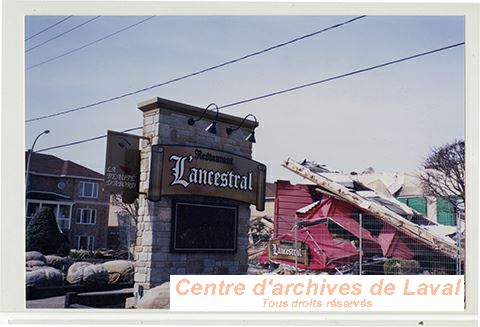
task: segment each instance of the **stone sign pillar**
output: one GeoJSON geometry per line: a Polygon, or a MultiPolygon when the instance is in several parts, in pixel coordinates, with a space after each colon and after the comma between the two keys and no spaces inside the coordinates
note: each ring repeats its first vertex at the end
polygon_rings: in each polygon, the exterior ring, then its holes
{"type": "MultiPolygon", "coordinates": [[[[200,203],[205,202],[236,206],[238,216],[236,238],[236,251],[224,252],[174,252],[171,247],[173,210],[172,205],[177,198],[173,196],[162,196],[159,202],[150,202],[144,194],[139,196],[139,213],[134,251],[135,269],[135,294],[140,286],[147,290],[168,281],[170,275],[179,274],[245,274],[248,266],[247,262],[248,228],[250,213],[249,204],[242,202],[220,198],[205,197],[200,195],[190,196],[184,196],[180,199],[186,199],[200,203]]],[[[188,118],[198,119],[202,114],[204,109],[158,98],[140,103],[138,107],[144,114],[143,125],[143,136],[152,138],[151,145],[147,140],[142,141],[140,177],[140,192],[148,192],[151,158],[151,146],[158,144],[200,146],[228,152],[245,157],[251,158],[252,144],[244,139],[259,124],[250,120],[246,120],[241,128],[229,135],[225,132],[227,127],[236,128],[241,124],[243,118],[219,113],[217,122],[216,135],[205,131],[206,127],[215,120],[216,112],[212,110],[207,111],[202,120],[196,121],[193,126],[188,124],[188,118]]]]}

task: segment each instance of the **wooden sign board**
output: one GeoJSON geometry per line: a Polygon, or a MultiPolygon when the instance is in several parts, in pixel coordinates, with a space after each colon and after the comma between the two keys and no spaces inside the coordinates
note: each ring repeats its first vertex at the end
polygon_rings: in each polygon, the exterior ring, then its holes
{"type": "Polygon", "coordinates": [[[298,241],[295,247],[295,241],[290,240],[278,239],[275,240],[270,240],[268,245],[269,259],[274,260],[283,260],[295,262],[296,259],[298,263],[303,263],[306,267],[309,263],[309,249],[308,244],[298,241]]]}
{"type": "Polygon", "coordinates": [[[250,159],[227,152],[201,147],[170,145],[156,145],[152,147],[148,199],[152,201],[159,201],[163,195],[196,195],[225,198],[255,204],[259,211],[264,211],[266,170],[265,165],[250,159]]]}
{"type": "Polygon", "coordinates": [[[107,191],[119,193],[138,193],[139,182],[140,164],[139,136],[113,131],[108,131],[107,138],[106,164],[105,169],[105,188],[107,191]]]}

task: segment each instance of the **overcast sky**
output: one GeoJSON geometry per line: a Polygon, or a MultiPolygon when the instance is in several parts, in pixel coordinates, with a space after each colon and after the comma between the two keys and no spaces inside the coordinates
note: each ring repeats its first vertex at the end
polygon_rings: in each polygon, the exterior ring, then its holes
{"type": "MultiPolygon", "coordinates": [[[[225,109],[226,113],[242,116],[253,112],[260,124],[256,131],[257,142],[254,146],[254,159],[268,165],[268,180],[286,179],[297,180],[292,173],[281,167],[281,162],[289,157],[299,161],[307,158],[345,172],[361,171],[370,166],[377,171],[409,171],[418,169],[431,148],[464,137],[464,47],[460,46],[416,59],[277,96],[225,109]]],[[[138,102],[159,97],[203,107],[214,101],[218,106],[342,74],[464,41],[464,17],[390,16],[369,16],[344,26],[226,67],[116,101],[73,113],[26,124],[26,149],[30,148],[35,136],[49,128],[51,133],[41,137],[35,146],[36,150],[105,134],[108,129],[119,131],[142,125],[142,114],[137,108],[138,102]]],[[[79,51],[26,71],[26,115],[28,119],[78,107],[153,85],[233,59],[348,20],[355,16],[225,16],[209,17],[205,16],[165,17],[158,16],[140,25],[79,51]]],[[[25,64],[29,67],[115,32],[147,17],[110,17],[99,18],[71,32],[26,53],[25,64]]],[[[103,173],[105,157],[105,139],[45,152],[80,164],[103,173]]],[[[25,42],[28,49],[92,18],[84,16],[76,16],[25,42]]],[[[25,34],[27,38],[66,17],[49,16],[45,17],[26,17],[25,34]]]]}

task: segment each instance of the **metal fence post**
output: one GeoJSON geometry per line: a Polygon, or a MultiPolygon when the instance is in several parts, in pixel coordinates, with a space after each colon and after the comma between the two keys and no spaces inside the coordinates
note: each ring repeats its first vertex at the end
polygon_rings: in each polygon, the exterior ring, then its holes
{"type": "Polygon", "coordinates": [[[295,219],[294,224],[295,222],[294,229],[294,235],[295,239],[294,246],[294,250],[295,268],[295,275],[299,274],[298,273],[298,259],[296,253],[296,252],[298,245],[298,218],[296,214],[295,215],[295,219]]]}
{"type": "Polygon", "coordinates": [[[130,262],[131,257],[130,253],[131,243],[131,221],[130,217],[128,217],[127,232],[127,260],[129,260],[130,262]]]}
{"type": "Polygon", "coordinates": [[[456,239],[457,251],[456,256],[457,254],[456,263],[456,273],[457,275],[461,275],[461,256],[460,258],[461,250],[461,245],[460,220],[460,216],[457,209],[456,211],[455,209],[456,230],[456,239]]]}
{"type": "Polygon", "coordinates": [[[359,216],[359,224],[360,228],[359,233],[359,275],[362,275],[362,268],[363,252],[362,247],[363,249],[362,242],[363,244],[362,225],[362,213],[360,213],[359,216]]]}

